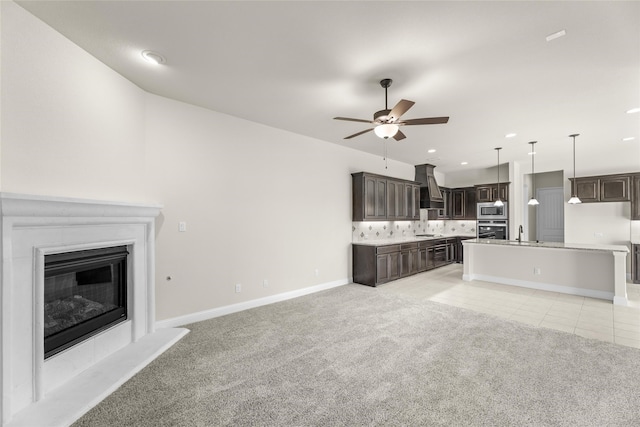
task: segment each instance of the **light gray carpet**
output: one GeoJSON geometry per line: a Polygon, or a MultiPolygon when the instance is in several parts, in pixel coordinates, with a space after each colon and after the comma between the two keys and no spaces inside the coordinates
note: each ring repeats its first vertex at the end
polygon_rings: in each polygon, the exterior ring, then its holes
{"type": "Polygon", "coordinates": [[[365,425],[444,426],[625,426],[640,425],[640,350],[610,344],[541,328],[536,328],[457,308],[386,293],[362,285],[347,285],[335,289],[190,325],[191,333],[83,417],[73,426],[361,426],[365,425]]]}

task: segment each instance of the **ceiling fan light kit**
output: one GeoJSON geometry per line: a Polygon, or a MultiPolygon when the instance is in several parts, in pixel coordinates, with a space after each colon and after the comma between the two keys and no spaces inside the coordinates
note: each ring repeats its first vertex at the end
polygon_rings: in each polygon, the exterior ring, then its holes
{"type": "Polygon", "coordinates": [[[399,126],[412,125],[420,125],[443,124],[448,122],[449,117],[422,118],[405,120],[400,120],[400,117],[416,103],[402,98],[392,109],[388,109],[388,98],[387,90],[393,80],[388,78],[380,81],[381,87],[385,89],[385,109],[375,112],[373,116],[373,120],[369,120],[340,117],[334,117],[335,120],[341,120],[374,124],[374,127],[345,137],[344,139],[350,139],[373,130],[377,136],[384,139],[393,138],[397,141],[407,138],[399,129],[399,126]]]}
{"type": "Polygon", "coordinates": [[[385,139],[395,136],[399,129],[397,125],[388,123],[386,124],[382,124],[375,127],[374,130],[375,134],[379,137],[385,139]]]}

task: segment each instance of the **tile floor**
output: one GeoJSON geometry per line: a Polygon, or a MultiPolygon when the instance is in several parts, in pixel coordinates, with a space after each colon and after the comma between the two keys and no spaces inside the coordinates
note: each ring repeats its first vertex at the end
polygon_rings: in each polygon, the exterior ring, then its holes
{"type": "Polygon", "coordinates": [[[640,285],[627,283],[629,306],[625,307],[614,305],[610,301],[479,281],[466,282],[462,280],[462,264],[453,264],[448,266],[378,286],[384,292],[399,293],[476,311],[540,327],[544,327],[563,331],[589,338],[597,339],[631,347],[640,348],[640,285]]]}

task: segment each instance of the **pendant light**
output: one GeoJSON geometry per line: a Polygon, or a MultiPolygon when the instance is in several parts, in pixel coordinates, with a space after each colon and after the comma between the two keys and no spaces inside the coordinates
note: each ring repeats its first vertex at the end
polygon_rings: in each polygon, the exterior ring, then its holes
{"type": "Polygon", "coordinates": [[[528,203],[528,205],[533,206],[539,205],[538,201],[535,197],[535,171],[534,166],[535,148],[534,148],[537,141],[532,141],[528,143],[531,145],[531,149],[532,171],[532,193],[531,198],[528,203]]]}
{"type": "Polygon", "coordinates": [[[577,196],[577,191],[576,189],[577,185],[575,179],[575,137],[580,135],[578,134],[571,134],[573,135],[569,135],[569,137],[573,138],[573,179],[574,177],[572,184],[572,193],[571,197],[568,202],[570,204],[578,204],[582,203],[580,199],[577,196]]]}
{"type": "Polygon", "coordinates": [[[500,198],[500,169],[499,171],[500,165],[500,159],[499,152],[502,148],[503,147],[498,147],[494,149],[497,151],[498,163],[498,170],[497,174],[498,178],[497,189],[497,198],[494,203],[494,206],[503,206],[504,204],[500,198]]]}

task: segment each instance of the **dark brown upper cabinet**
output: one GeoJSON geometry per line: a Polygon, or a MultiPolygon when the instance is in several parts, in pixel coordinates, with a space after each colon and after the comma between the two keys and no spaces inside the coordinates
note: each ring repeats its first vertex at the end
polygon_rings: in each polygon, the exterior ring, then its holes
{"type": "Polygon", "coordinates": [[[420,220],[419,198],[420,183],[363,172],[352,174],[352,221],[383,221],[406,220],[420,220]]]}
{"type": "Polygon", "coordinates": [[[570,178],[572,185],[572,195],[575,185],[575,192],[578,197],[583,203],[602,202],[630,201],[632,192],[631,187],[632,176],[628,174],[623,175],[611,175],[587,177],[582,177],[574,179],[570,178]]]}
{"type": "Polygon", "coordinates": [[[477,215],[476,210],[476,189],[473,187],[468,187],[466,188],[456,188],[451,190],[451,205],[450,218],[456,220],[475,220],[477,215]]]}
{"type": "Polygon", "coordinates": [[[640,174],[632,175],[632,186],[631,209],[631,220],[640,220],[640,174]]]}
{"type": "Polygon", "coordinates": [[[476,192],[476,203],[492,202],[496,201],[498,197],[498,193],[499,191],[499,196],[502,201],[508,201],[508,187],[509,183],[503,183],[487,184],[479,185],[475,186],[476,192]]]}

